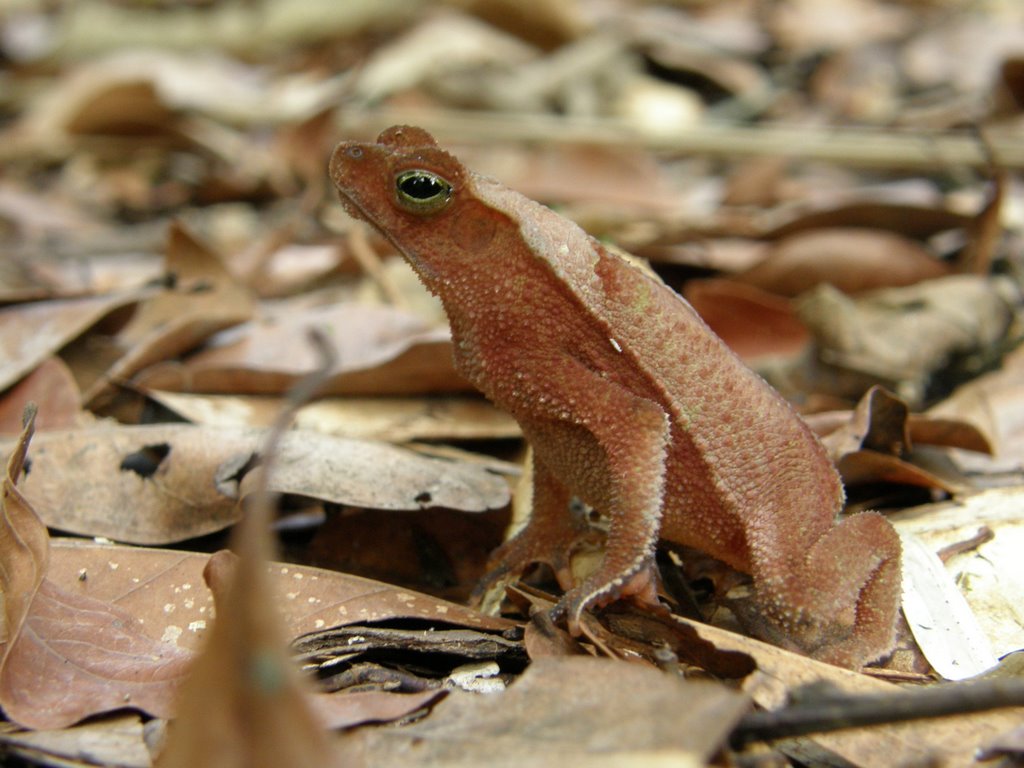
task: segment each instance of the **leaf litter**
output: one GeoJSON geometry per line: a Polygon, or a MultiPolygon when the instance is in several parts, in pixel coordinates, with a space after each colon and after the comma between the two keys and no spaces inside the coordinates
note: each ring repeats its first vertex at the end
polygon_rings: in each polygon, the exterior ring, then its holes
{"type": "MultiPolygon", "coordinates": [[[[315,673],[346,692],[314,695],[321,718],[346,731],[338,750],[359,765],[414,755],[421,764],[452,762],[467,753],[524,764],[687,755],[694,764],[712,764],[746,702],[733,697],[713,728],[699,715],[720,705],[721,686],[643,710],[669,676],[638,681],[612,663],[575,670],[580,644],[537,620],[516,640],[509,625],[436,597],[468,592],[505,517],[506,480],[480,468],[504,471],[521,457],[515,423],[495,421],[450,367],[451,344],[434,308],[408,292],[386,241],[361,237],[330,197],[322,171],[331,142],[397,122],[424,124],[470,164],[574,217],[594,234],[649,258],[741,355],[805,409],[828,436],[854,504],[882,509],[945,561],[944,587],[960,591],[1008,671],[1021,632],[1012,597],[1021,478],[1019,357],[1020,185],[1018,55],[1021,14],[1011,3],[974,8],[851,0],[826,11],[808,2],[685,4],[483,2],[433,11],[409,3],[301,3],[273,0],[258,23],[244,6],[154,8],[85,1],[71,14],[27,8],[1,18],[4,183],[0,191],[0,422],[15,436],[25,400],[43,404],[23,470],[8,478],[53,528],[120,541],[179,543],[197,553],[66,540],[51,541],[48,561],[17,572],[40,616],[20,626],[53,633],[43,608],[68,616],[87,598],[125,612],[148,640],[193,654],[210,632],[214,608],[201,573],[223,536],[262,495],[253,479],[263,458],[246,428],[269,425],[291,387],[318,364],[302,340],[308,327],[329,328],[337,363],[321,399],[299,411],[278,492],[294,526],[278,533],[292,562],[269,565],[286,642],[305,635],[328,643],[315,673]],[[549,669],[458,656],[468,630],[480,648],[497,641],[553,663],[549,669]],[[309,431],[398,442],[430,440],[435,461],[349,441],[327,441],[309,431]],[[396,718],[420,721],[414,729],[353,727],[396,718]],[[389,581],[309,568],[310,558],[389,581]],[[436,58],[436,39],[458,39],[458,55],[436,58]],[[599,702],[579,679],[623,693],[599,702]],[[497,724],[511,712],[525,737],[517,740],[497,724]],[[133,425],[182,417],[206,426],[133,425]]],[[[842,674],[705,623],[673,635],[626,613],[606,615],[586,652],[605,652],[668,669],[716,669],[768,710],[809,681],[828,680],[852,693],[885,689],[883,681],[842,674]]],[[[816,764],[823,748],[854,764],[964,764],[978,743],[1019,756],[1012,711],[809,737],[811,743],[776,742],[774,759],[816,764]]],[[[68,744],[122,744],[125,751],[92,752],[101,763],[147,764],[138,715],[111,714],[69,729],[0,734],[25,756],[76,755],[68,744]]],[[[939,677],[926,660],[957,652],[955,641],[902,638],[882,675],[922,685],[939,677]]],[[[732,576],[683,552],[683,570],[706,613],[732,576]]],[[[546,610],[552,602],[541,593],[510,601],[526,613],[546,610]]],[[[729,614],[718,605],[711,620],[729,628],[729,614]]]]}

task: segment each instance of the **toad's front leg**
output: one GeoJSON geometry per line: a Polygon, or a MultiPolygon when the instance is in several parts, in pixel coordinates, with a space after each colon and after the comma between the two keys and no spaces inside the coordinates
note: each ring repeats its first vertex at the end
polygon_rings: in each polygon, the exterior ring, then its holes
{"type": "Polygon", "coordinates": [[[571,494],[566,486],[551,471],[545,462],[535,455],[533,465],[532,511],[524,528],[493,552],[489,560],[488,571],[474,590],[474,600],[479,603],[488,589],[500,582],[521,575],[531,564],[542,563],[549,565],[563,590],[572,588],[571,558],[575,548],[595,533],[583,517],[572,513],[570,509],[571,494]]]}
{"type": "Polygon", "coordinates": [[[656,578],[654,570],[654,552],[661,525],[670,424],[668,415],[656,401],[640,396],[575,361],[572,375],[552,377],[563,385],[553,402],[564,404],[559,419],[531,424],[526,430],[541,461],[566,484],[573,493],[610,520],[604,555],[596,570],[579,585],[567,591],[555,611],[565,615],[571,634],[579,635],[582,611],[628,596],[640,603],[656,604],[656,578]]]}

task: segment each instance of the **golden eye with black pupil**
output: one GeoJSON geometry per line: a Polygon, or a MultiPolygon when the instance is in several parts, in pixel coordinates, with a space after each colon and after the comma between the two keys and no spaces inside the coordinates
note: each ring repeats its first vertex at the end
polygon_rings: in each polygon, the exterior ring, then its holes
{"type": "Polygon", "coordinates": [[[397,202],[407,211],[418,214],[430,214],[438,212],[447,206],[451,199],[452,185],[441,176],[425,170],[410,170],[400,173],[396,178],[395,186],[397,202]]]}

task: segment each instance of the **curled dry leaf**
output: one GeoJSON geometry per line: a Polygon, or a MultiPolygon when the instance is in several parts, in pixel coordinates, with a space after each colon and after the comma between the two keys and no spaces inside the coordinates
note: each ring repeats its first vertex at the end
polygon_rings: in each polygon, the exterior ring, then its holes
{"type": "Polygon", "coordinates": [[[254,310],[254,302],[248,291],[234,281],[215,253],[197,240],[178,222],[171,225],[167,246],[166,269],[172,285],[143,302],[135,316],[118,335],[117,342],[125,354],[86,392],[86,400],[95,407],[111,395],[111,385],[127,379],[146,366],[187,352],[218,331],[250,320],[254,310]]]}
{"type": "Polygon", "coordinates": [[[34,728],[61,728],[94,714],[132,706],[157,716],[170,715],[173,695],[185,672],[191,654],[147,636],[138,619],[110,604],[64,590],[46,578],[49,556],[48,531],[14,484],[23,471],[32,430],[31,419],[10,456],[3,484],[3,505],[0,525],[0,584],[4,598],[5,639],[0,662],[0,702],[7,717],[22,726],[34,728]]]}
{"type": "Polygon", "coordinates": [[[949,492],[958,491],[958,483],[916,462],[921,458],[912,451],[914,445],[948,446],[989,453],[991,449],[981,433],[967,422],[912,414],[904,401],[882,388],[875,385],[866,393],[852,412],[831,412],[811,415],[806,419],[819,435],[847,485],[884,482],[942,489],[949,492]]]}
{"type": "MultiPolygon", "coordinates": [[[[864,449],[872,450],[896,456],[901,455],[910,449],[910,438],[907,423],[909,409],[905,402],[883,388],[875,386],[871,388],[861,399],[857,406],[839,426],[822,436],[822,440],[834,461],[849,453],[864,449]]],[[[814,424],[814,417],[807,420],[814,424]]]]}

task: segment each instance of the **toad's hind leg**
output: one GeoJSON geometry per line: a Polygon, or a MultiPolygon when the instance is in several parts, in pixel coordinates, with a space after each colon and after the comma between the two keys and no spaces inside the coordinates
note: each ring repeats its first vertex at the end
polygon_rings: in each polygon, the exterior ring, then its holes
{"type": "Polygon", "coordinates": [[[755,570],[755,585],[764,621],[759,633],[780,645],[794,647],[817,659],[842,666],[855,668],[881,657],[892,649],[901,594],[901,548],[898,534],[882,516],[872,511],[848,517],[829,529],[801,556],[796,557],[792,547],[778,546],[776,552],[790,552],[790,558],[765,558],[755,570]]]}

